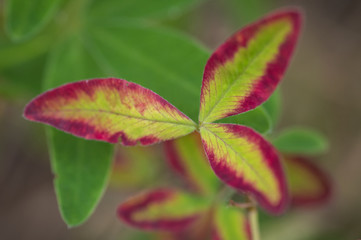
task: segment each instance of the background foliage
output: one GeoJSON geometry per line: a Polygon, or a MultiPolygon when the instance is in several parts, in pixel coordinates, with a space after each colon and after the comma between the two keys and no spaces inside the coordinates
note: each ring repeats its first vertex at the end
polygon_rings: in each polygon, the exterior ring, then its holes
{"type": "MultiPolygon", "coordinates": [[[[295,58],[281,86],[283,102],[281,122],[275,131],[276,141],[283,143],[280,129],[294,125],[308,126],[320,130],[331,140],[330,153],[319,158],[319,163],[334,178],[334,196],[328,204],[316,210],[301,209],[291,211],[282,217],[272,218],[263,216],[261,226],[263,239],[335,239],[360,237],[361,216],[357,211],[361,197],[353,183],[361,181],[357,170],[360,166],[359,156],[361,137],[359,125],[361,118],[358,98],[361,52],[359,47],[361,6],[358,1],[272,1],[258,0],[196,1],[192,0],[152,1],[140,0],[127,2],[110,0],[98,1],[55,1],[37,0],[37,8],[20,0],[0,1],[1,19],[0,49],[0,163],[1,226],[0,230],[5,239],[98,239],[116,239],[120,236],[136,236],[133,230],[121,225],[116,218],[114,211],[119,202],[142,185],[126,190],[114,184],[109,188],[95,213],[87,223],[76,229],[68,230],[60,218],[55,198],[44,131],[41,126],[26,122],[20,117],[25,102],[45,89],[67,82],[90,77],[115,76],[138,82],[160,94],[194,118],[198,107],[200,82],[204,64],[209,54],[209,49],[213,49],[228,36],[246,23],[279,6],[298,5],[304,8],[307,15],[306,27],[295,58]],[[188,103],[178,99],[180,89],[184,92],[189,91],[188,103]],[[160,79],[169,79],[166,84],[158,84],[160,79]],[[178,86],[179,82],[188,82],[190,86],[178,86]],[[27,15],[28,11],[40,11],[39,14],[27,15]]],[[[60,133],[54,133],[68,152],[82,151],[93,156],[99,151],[89,143],[64,136],[60,133]]],[[[155,175],[157,179],[143,185],[158,186],[161,180],[178,184],[162,164],[161,154],[158,159],[151,159],[154,170],[163,173],[155,175]]],[[[105,165],[110,163],[112,150],[105,145],[101,152],[109,152],[105,162],[94,164],[94,168],[104,167],[100,182],[90,176],[79,187],[90,181],[99,182],[99,190],[108,176],[105,165]]],[[[59,165],[53,164],[53,171],[68,171],[59,165]]],[[[70,159],[51,150],[51,155],[59,158],[70,159]]],[[[72,156],[75,162],[87,159],[91,165],[91,159],[72,156]]],[[[90,205],[99,201],[97,193],[94,198],[90,205]]],[[[262,121],[269,121],[277,116],[269,116],[262,121]]],[[[265,127],[266,123],[261,121],[260,126],[265,127]]],[[[77,219],[74,224],[82,221],[77,219]]]]}

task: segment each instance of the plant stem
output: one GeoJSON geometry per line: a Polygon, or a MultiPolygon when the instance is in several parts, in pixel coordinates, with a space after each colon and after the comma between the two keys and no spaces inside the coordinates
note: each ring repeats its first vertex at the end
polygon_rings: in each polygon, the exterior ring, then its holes
{"type": "Polygon", "coordinates": [[[238,203],[232,200],[229,200],[229,204],[232,206],[242,209],[246,211],[247,217],[249,220],[250,228],[251,232],[252,240],[260,240],[259,222],[258,219],[257,203],[250,195],[246,195],[248,202],[238,203]]]}
{"type": "Polygon", "coordinates": [[[250,202],[253,206],[249,208],[247,208],[247,212],[250,223],[251,232],[252,238],[252,240],[260,240],[260,233],[259,228],[258,213],[257,208],[253,199],[249,196],[248,197],[248,198],[250,202]]]}

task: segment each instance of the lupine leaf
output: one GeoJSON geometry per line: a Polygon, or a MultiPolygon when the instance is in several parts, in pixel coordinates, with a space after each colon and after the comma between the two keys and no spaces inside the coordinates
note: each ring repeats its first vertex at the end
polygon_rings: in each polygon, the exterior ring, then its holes
{"type": "Polygon", "coordinates": [[[219,205],[214,209],[213,233],[212,240],[252,240],[249,222],[245,213],[241,210],[237,208],[223,205],[219,205]]]}
{"type": "Polygon", "coordinates": [[[199,120],[206,123],[212,122],[219,119],[244,112],[253,109],[267,100],[277,86],[283,75],[289,62],[291,56],[298,37],[301,21],[299,12],[295,11],[284,11],[272,14],[252,24],[247,26],[235,34],[230,38],[213,53],[206,65],[203,78],[201,94],[201,100],[199,120]]]}
{"type": "Polygon", "coordinates": [[[111,167],[112,153],[112,147],[110,144],[91,141],[85,141],[81,139],[74,139],[72,136],[58,132],[52,129],[52,131],[48,131],[49,146],[53,172],[55,176],[54,184],[60,211],[63,218],[68,226],[76,226],[84,222],[93,212],[106,188],[111,167]]]}
{"type": "Polygon", "coordinates": [[[137,84],[114,78],[109,78],[105,79],[97,79],[81,81],[64,85],[44,93],[38,96],[27,105],[25,111],[25,117],[30,120],[45,123],[64,131],[86,139],[92,139],[116,143],[120,140],[123,145],[134,145],[138,143],[145,145],[156,143],[160,141],[171,139],[185,135],[195,130],[195,125],[190,119],[169,103],[158,95],[151,91],[137,84]]]}
{"type": "Polygon", "coordinates": [[[131,225],[139,228],[153,230],[180,230],[186,228],[197,219],[199,218],[200,214],[204,213],[209,206],[209,200],[190,195],[177,190],[163,188],[145,192],[135,196],[124,202],[119,206],[118,211],[119,218],[131,225]]]}
{"type": "Polygon", "coordinates": [[[276,151],[263,137],[248,127],[234,124],[204,124],[200,129],[202,139],[204,147],[212,168],[219,178],[229,185],[239,190],[253,194],[260,204],[262,206],[270,212],[275,213],[279,213],[283,211],[286,205],[288,199],[287,188],[284,175],[280,161],[276,151]]]}
{"type": "MultiPolygon", "coordinates": [[[[198,106],[192,103],[199,101],[199,84],[195,83],[201,78],[202,70],[208,56],[207,51],[199,44],[182,34],[162,28],[133,26],[123,27],[102,28],[108,34],[103,36],[102,41],[95,41],[97,35],[90,34],[82,37],[74,36],[56,46],[52,52],[48,65],[45,83],[46,90],[65,83],[77,80],[97,77],[98,78],[110,76],[123,76],[132,81],[136,81],[158,92],[167,97],[173,96],[172,102],[181,106],[185,110],[192,113],[195,120],[198,112],[198,106]],[[170,84],[179,81],[186,81],[195,87],[194,91],[189,91],[192,95],[185,94],[181,96],[176,90],[179,86],[170,84]],[[189,55],[193,56],[185,63],[181,61],[189,55]],[[165,54],[157,50],[161,46],[165,54]],[[109,38],[104,39],[107,35],[109,38]]],[[[67,151],[79,155],[83,151],[96,152],[96,148],[90,147],[92,143],[52,129],[47,130],[53,131],[54,138],[67,139],[69,149],[67,151]],[[83,149],[75,148],[82,141],[90,146],[83,149]]],[[[62,146],[54,146],[55,154],[63,150],[62,146]]],[[[90,166],[83,165],[84,170],[95,171],[98,169],[89,169],[90,166]]],[[[97,202],[101,195],[96,198],[89,198],[88,200],[97,202]]],[[[57,157],[55,161],[62,162],[68,160],[57,157]]],[[[64,208],[60,211],[72,211],[73,209],[64,208]]],[[[97,28],[93,24],[91,29],[97,28]]],[[[108,152],[103,152],[104,157],[108,152]]],[[[103,184],[102,188],[107,187],[103,184]]]]}
{"type": "Polygon", "coordinates": [[[294,127],[283,131],[280,135],[273,139],[273,143],[276,148],[281,152],[285,153],[300,154],[316,154],[324,152],[328,149],[328,143],[326,138],[319,133],[306,128],[298,127],[294,127]]]}
{"type": "Polygon", "coordinates": [[[185,136],[181,138],[165,142],[165,148],[167,159],[174,170],[177,172],[192,184],[198,190],[202,193],[206,195],[212,194],[216,192],[220,184],[218,179],[212,170],[205,155],[200,137],[198,133],[193,133],[193,134],[185,136]]]}
{"type": "Polygon", "coordinates": [[[326,201],[330,196],[330,183],[329,179],[325,173],[308,159],[302,157],[294,156],[285,156],[284,159],[288,179],[291,198],[292,204],[298,206],[312,205],[322,203],[326,201]]]}
{"type": "Polygon", "coordinates": [[[34,0],[30,1],[16,0],[6,0],[5,3],[6,29],[9,35],[13,41],[19,41],[30,37],[42,29],[51,18],[56,11],[59,4],[60,0],[34,0]]]}

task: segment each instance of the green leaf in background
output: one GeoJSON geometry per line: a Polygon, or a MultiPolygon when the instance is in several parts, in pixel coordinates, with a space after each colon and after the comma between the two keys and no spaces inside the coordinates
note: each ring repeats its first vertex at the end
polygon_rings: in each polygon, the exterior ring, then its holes
{"type": "Polygon", "coordinates": [[[91,34],[84,38],[88,48],[104,71],[110,76],[126,79],[128,81],[134,82],[152,90],[164,98],[192,119],[197,120],[199,105],[199,95],[203,71],[203,69],[209,55],[206,49],[192,39],[178,32],[166,28],[143,26],[135,24],[118,24],[114,26],[91,26],[91,34]]]}
{"type": "Polygon", "coordinates": [[[93,0],[89,7],[89,11],[91,18],[103,21],[111,20],[110,21],[129,19],[137,20],[142,19],[159,19],[178,16],[181,13],[195,5],[200,3],[203,0],[151,0],[153,1],[145,0],[133,0],[129,1],[109,0],[105,1],[93,0]]]}
{"type": "Polygon", "coordinates": [[[294,127],[285,130],[276,137],[272,141],[274,145],[279,151],[283,153],[302,154],[316,154],[324,152],[328,149],[328,144],[327,140],[320,134],[314,131],[301,127],[294,127]]]}
{"type": "Polygon", "coordinates": [[[240,114],[232,116],[222,119],[216,121],[216,123],[231,123],[249,126],[254,129],[260,133],[265,134],[270,133],[273,129],[278,121],[280,113],[281,107],[281,102],[280,91],[277,89],[271,96],[267,101],[260,106],[250,111],[240,114]]]}
{"type": "Polygon", "coordinates": [[[262,106],[260,106],[256,108],[247,112],[241,114],[235,115],[222,119],[216,121],[216,123],[230,123],[244,125],[248,126],[263,134],[269,132],[272,126],[271,120],[267,113],[262,106]]]}
{"type": "Polygon", "coordinates": [[[224,2],[227,4],[228,10],[232,13],[233,17],[236,21],[240,21],[243,23],[247,23],[255,20],[258,16],[262,15],[270,9],[270,1],[264,0],[228,0],[224,2]]]}
{"type": "Polygon", "coordinates": [[[252,238],[249,227],[250,225],[248,217],[246,213],[240,209],[231,206],[217,205],[214,210],[214,215],[213,232],[216,236],[212,239],[227,240],[251,240],[252,238]]]}
{"type": "Polygon", "coordinates": [[[60,211],[63,218],[67,225],[71,227],[76,226],[84,222],[93,212],[105,190],[110,173],[112,156],[112,145],[106,143],[93,141],[86,141],[53,129],[48,129],[48,138],[53,172],[55,176],[54,184],[60,211]]]}
{"type": "Polygon", "coordinates": [[[32,1],[24,0],[6,0],[5,3],[5,13],[6,29],[8,34],[13,41],[19,41],[24,40],[32,36],[38,32],[49,22],[56,11],[59,5],[60,0],[30,0],[32,1]]]}
{"type": "Polygon", "coordinates": [[[274,128],[276,125],[279,119],[281,111],[281,93],[279,88],[275,90],[275,91],[271,96],[262,106],[269,116],[272,124],[272,128],[274,128]]]}
{"type": "Polygon", "coordinates": [[[41,91],[41,82],[43,75],[43,71],[45,64],[47,55],[43,54],[33,59],[19,64],[17,64],[10,68],[5,69],[1,71],[0,86],[0,95],[9,98],[15,98],[27,96],[37,94],[41,91]]]}
{"type": "Polygon", "coordinates": [[[152,185],[159,180],[159,174],[161,174],[161,165],[159,159],[163,158],[162,157],[160,149],[154,146],[150,147],[139,146],[131,147],[124,147],[119,144],[115,146],[114,161],[110,180],[109,185],[117,188],[128,189],[143,188],[148,187],[152,185]]]}
{"type": "Polygon", "coordinates": [[[168,163],[172,169],[176,172],[188,183],[189,183],[193,190],[196,190],[197,192],[206,196],[215,195],[218,190],[219,190],[220,182],[212,170],[210,166],[207,158],[203,149],[201,139],[199,133],[195,132],[191,134],[180,138],[165,142],[164,147],[168,163]]]}
{"type": "MultiPolygon", "coordinates": [[[[105,190],[111,167],[112,153],[113,146],[106,143],[91,141],[80,139],[68,134],[49,128],[48,131],[51,160],[53,171],[56,177],[55,182],[55,189],[60,210],[64,220],[69,226],[75,226],[80,224],[86,220],[94,210],[105,190]]],[[[55,48],[50,57],[45,78],[45,89],[49,89],[64,83],[85,78],[101,76],[102,73],[95,63],[82,46],[80,39],[76,35],[55,48]]]]}

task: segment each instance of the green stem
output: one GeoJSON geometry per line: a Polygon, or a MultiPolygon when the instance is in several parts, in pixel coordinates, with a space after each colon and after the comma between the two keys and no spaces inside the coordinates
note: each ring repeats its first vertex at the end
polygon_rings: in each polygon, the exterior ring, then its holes
{"type": "Polygon", "coordinates": [[[253,205],[252,207],[248,208],[247,209],[248,216],[250,221],[250,226],[251,230],[252,240],[260,240],[260,233],[259,228],[258,213],[257,208],[253,199],[249,196],[248,197],[248,198],[253,205]]]}
{"type": "Polygon", "coordinates": [[[232,200],[229,200],[229,204],[232,206],[242,209],[246,211],[247,217],[249,220],[251,231],[252,240],[260,240],[259,222],[258,219],[257,203],[250,195],[246,195],[248,202],[238,203],[232,200]]]}

